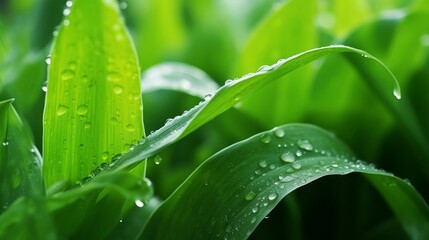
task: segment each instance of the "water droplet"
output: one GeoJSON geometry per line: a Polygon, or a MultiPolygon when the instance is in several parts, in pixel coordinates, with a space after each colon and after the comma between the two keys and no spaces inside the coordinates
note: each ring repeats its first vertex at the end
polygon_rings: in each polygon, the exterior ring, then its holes
{"type": "Polygon", "coordinates": [[[282,161],[289,163],[291,163],[295,161],[295,155],[288,151],[288,152],[283,153],[280,157],[282,161]]]}
{"type": "Polygon", "coordinates": [[[259,166],[263,168],[266,168],[267,166],[267,162],[263,160],[264,161],[259,162],[259,166]]]}
{"type": "Polygon", "coordinates": [[[258,72],[265,71],[270,71],[272,69],[271,66],[267,65],[263,65],[257,70],[258,72]]]}
{"type": "Polygon", "coordinates": [[[250,201],[256,198],[256,193],[255,193],[252,191],[249,192],[244,195],[245,200],[250,201]]]}
{"type": "Polygon", "coordinates": [[[252,224],[256,222],[256,217],[252,217],[251,220],[251,222],[252,224]]]}
{"type": "Polygon", "coordinates": [[[49,65],[51,64],[51,57],[49,56],[45,59],[45,63],[49,65]]]}
{"type": "Polygon", "coordinates": [[[4,141],[2,144],[4,145],[2,146],[8,146],[9,144],[9,142],[8,141],[4,141]]]}
{"type": "MultiPolygon", "coordinates": [[[[63,25],[66,26],[70,25],[70,20],[66,19],[63,21],[63,25]]],[[[54,33],[55,35],[55,32],[54,33]]]]}
{"type": "Polygon", "coordinates": [[[79,105],[76,112],[77,112],[77,114],[81,116],[85,116],[87,114],[88,110],[88,108],[86,104],[81,104],[83,105],[79,105]]]}
{"type": "Polygon", "coordinates": [[[272,192],[274,193],[270,193],[268,196],[268,200],[272,201],[276,199],[278,195],[276,194],[278,193],[272,192]]]}
{"type": "Polygon", "coordinates": [[[136,201],[135,199],[135,205],[140,208],[144,206],[144,204],[141,200],[137,199],[136,201]]]}
{"type": "Polygon", "coordinates": [[[254,213],[257,213],[259,209],[257,206],[255,206],[250,210],[254,213]]]}
{"type": "Polygon", "coordinates": [[[297,150],[295,155],[298,157],[300,157],[304,154],[299,150],[297,150]]]}
{"type": "Polygon", "coordinates": [[[261,170],[257,169],[256,171],[255,169],[255,174],[257,175],[261,175],[262,171],[261,173],[261,170]]]}
{"type": "Polygon", "coordinates": [[[60,104],[57,109],[56,114],[59,116],[61,116],[65,114],[69,109],[69,107],[60,104]]]}
{"type": "Polygon", "coordinates": [[[276,165],[275,167],[275,164],[272,164],[268,167],[272,170],[275,169],[276,165]]]}
{"type": "Polygon", "coordinates": [[[123,93],[124,90],[122,86],[118,85],[115,85],[113,88],[113,92],[118,95],[122,93],[123,93]]]}
{"type": "Polygon", "coordinates": [[[63,11],[63,15],[66,16],[68,16],[70,13],[71,12],[69,8],[65,8],[63,11]]]}
{"type": "Polygon", "coordinates": [[[158,165],[160,164],[162,160],[161,156],[157,155],[153,158],[155,164],[158,165]]]}
{"type": "Polygon", "coordinates": [[[312,151],[313,149],[313,145],[307,140],[298,140],[297,144],[300,148],[308,151],[312,151]]]}
{"type": "Polygon", "coordinates": [[[43,92],[47,92],[48,91],[47,82],[46,80],[44,83],[43,81],[42,90],[43,92]]]}
{"type": "Polygon", "coordinates": [[[109,152],[105,151],[107,152],[103,152],[101,155],[102,160],[107,160],[109,157],[109,152]]]}
{"type": "Polygon", "coordinates": [[[70,0],[66,2],[66,6],[68,7],[72,7],[73,3],[71,0],[70,0]]]}
{"type": "Polygon", "coordinates": [[[293,162],[295,163],[292,163],[292,167],[295,169],[300,169],[301,167],[301,163],[297,162],[293,162]]]}
{"type": "Polygon", "coordinates": [[[204,100],[207,101],[208,101],[212,98],[212,94],[207,94],[204,96],[204,100]]]}
{"type": "Polygon", "coordinates": [[[393,89],[393,94],[398,100],[401,99],[401,92],[399,86],[395,86],[394,91],[393,89]]]}
{"type": "Polygon", "coordinates": [[[130,132],[135,131],[136,130],[134,126],[132,124],[128,124],[126,127],[126,130],[130,132]]]}
{"type": "Polygon", "coordinates": [[[280,181],[285,182],[289,182],[294,180],[295,178],[291,176],[286,176],[280,181]]]}
{"type": "Polygon", "coordinates": [[[368,54],[364,52],[364,53],[361,54],[362,57],[367,58],[368,58],[368,54]]]}
{"type": "Polygon", "coordinates": [[[85,122],[84,124],[84,128],[87,129],[91,128],[92,124],[91,122],[85,122]]]}
{"type": "Polygon", "coordinates": [[[267,134],[263,134],[260,139],[260,140],[262,143],[266,143],[267,144],[271,142],[271,137],[267,134]]]}
{"type": "Polygon", "coordinates": [[[280,138],[284,137],[285,133],[283,129],[279,128],[274,131],[274,135],[279,138],[280,138]]]}
{"type": "Polygon", "coordinates": [[[67,70],[69,69],[65,70],[61,73],[61,80],[65,80],[64,81],[74,78],[75,74],[75,72],[71,70],[67,70]]]}
{"type": "Polygon", "coordinates": [[[114,124],[118,124],[119,121],[114,117],[111,118],[111,123],[114,124]]]}

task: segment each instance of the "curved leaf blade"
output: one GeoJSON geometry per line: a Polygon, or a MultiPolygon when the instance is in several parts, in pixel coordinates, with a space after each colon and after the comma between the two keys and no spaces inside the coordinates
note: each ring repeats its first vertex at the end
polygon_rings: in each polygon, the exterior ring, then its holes
{"type": "Polygon", "coordinates": [[[88,174],[91,170],[99,164],[106,161],[116,154],[128,151],[130,146],[144,135],[142,119],[142,105],[140,89],[138,60],[121,16],[117,1],[111,0],[96,0],[92,1],[74,0],[71,8],[64,11],[69,12],[62,24],[53,44],[48,72],[48,87],[44,117],[44,156],[45,160],[44,171],[48,187],[60,180],[76,181],[88,174]]]}
{"type": "MultiPolygon", "coordinates": [[[[195,130],[204,124],[230,108],[246,97],[256,92],[261,88],[294,70],[304,65],[332,54],[345,52],[357,54],[363,56],[363,59],[372,59],[379,63],[380,61],[362,50],[340,45],[331,46],[313,49],[296,55],[286,59],[281,59],[275,64],[265,67],[258,72],[245,75],[238,79],[230,80],[209,98],[180,116],[175,117],[172,121],[169,121],[166,125],[144,139],[142,139],[136,147],[121,157],[113,160],[110,167],[113,169],[119,169],[132,166],[153,155],[161,149],[177,141],[195,130]]],[[[399,85],[389,70],[386,71],[392,76],[393,81],[394,91],[399,92],[399,85]]],[[[389,91],[386,89],[376,89],[382,91],[389,91]]]]}
{"type": "Polygon", "coordinates": [[[359,172],[367,176],[380,192],[402,223],[408,234],[414,239],[426,239],[429,235],[429,208],[415,189],[403,180],[356,159],[351,151],[339,140],[330,133],[315,126],[302,124],[288,124],[257,135],[229,147],[214,155],[199,167],[155,212],[144,231],[140,239],[167,239],[173,231],[177,239],[246,239],[267,214],[289,193],[321,177],[332,175],[343,175],[355,172],[359,172]]]}

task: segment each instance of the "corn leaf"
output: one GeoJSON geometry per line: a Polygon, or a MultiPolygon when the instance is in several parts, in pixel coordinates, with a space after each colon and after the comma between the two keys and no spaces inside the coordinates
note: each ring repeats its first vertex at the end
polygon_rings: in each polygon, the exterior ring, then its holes
{"type": "Polygon", "coordinates": [[[131,145],[144,135],[142,120],[142,106],[139,82],[139,69],[136,55],[115,0],[97,0],[93,1],[77,0],[72,2],[72,7],[64,9],[65,17],[52,47],[48,72],[48,89],[44,117],[44,173],[48,187],[60,180],[66,180],[74,182],[85,176],[95,167],[115,155],[128,151],[131,145]]]}
{"type": "Polygon", "coordinates": [[[412,239],[425,239],[429,237],[429,208],[415,189],[408,183],[392,175],[356,159],[351,151],[339,140],[330,133],[312,125],[298,124],[289,124],[257,135],[229,147],[216,154],[205,162],[155,211],[140,239],[168,239],[173,231],[176,239],[246,239],[256,227],[281,200],[288,194],[322,177],[332,175],[343,175],[355,172],[361,172],[377,188],[398,218],[406,231],[412,239]]]}
{"type": "Polygon", "coordinates": [[[39,197],[44,195],[44,185],[41,173],[41,166],[42,162],[41,157],[37,149],[32,142],[32,138],[27,128],[21,120],[11,104],[12,100],[0,102],[0,184],[1,188],[0,203],[0,212],[4,211],[17,199],[21,197],[39,197]]]}

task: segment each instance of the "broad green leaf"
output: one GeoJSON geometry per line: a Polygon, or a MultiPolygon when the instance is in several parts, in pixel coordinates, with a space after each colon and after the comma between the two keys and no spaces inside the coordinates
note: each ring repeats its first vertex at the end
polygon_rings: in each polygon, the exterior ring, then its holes
{"type": "MultiPolygon", "coordinates": [[[[122,156],[112,160],[112,169],[125,168],[134,165],[140,162],[144,159],[153,155],[163,148],[177,141],[236,104],[241,100],[252,94],[269,83],[304,65],[311,62],[334,53],[348,52],[363,56],[362,61],[366,59],[374,60],[380,63],[376,58],[361,50],[345,46],[338,45],[313,49],[291,57],[287,59],[283,59],[271,66],[266,66],[256,73],[248,74],[236,80],[228,80],[224,86],[214,93],[211,98],[207,97],[206,100],[183,114],[168,122],[166,125],[140,141],[138,145],[129,152],[122,156]]],[[[384,94],[388,91],[391,96],[391,86],[393,86],[395,92],[399,95],[399,87],[394,77],[392,82],[384,81],[376,84],[384,85],[386,88],[376,88],[384,94]]],[[[386,78],[391,77],[386,73],[386,78]]]]}
{"type": "Polygon", "coordinates": [[[139,69],[136,55],[118,8],[116,0],[96,0],[92,1],[74,0],[70,8],[65,9],[66,15],[53,44],[48,71],[48,87],[44,117],[44,171],[47,187],[60,180],[66,180],[74,182],[87,175],[93,168],[117,154],[128,151],[130,146],[144,135],[142,120],[142,106],[139,81],[139,69]]]}
{"type": "MultiPolygon", "coordinates": [[[[276,61],[284,56],[290,56],[299,53],[317,46],[317,33],[314,24],[317,10],[316,1],[312,0],[302,0],[298,1],[285,1],[276,8],[266,18],[254,31],[245,46],[238,62],[235,73],[243,74],[253,71],[264,64],[271,63],[276,61]]],[[[308,93],[311,85],[312,72],[312,66],[307,66],[297,71],[287,75],[288,81],[278,81],[270,85],[243,102],[239,108],[257,119],[263,124],[270,125],[283,123],[285,120],[292,121],[301,119],[302,115],[306,110],[308,93]],[[270,107],[268,109],[265,102],[271,102],[270,107]]]]}
{"type": "Polygon", "coordinates": [[[218,87],[215,81],[210,78],[204,71],[190,65],[176,62],[170,62],[168,63],[162,63],[154,66],[145,71],[142,77],[141,84],[143,93],[147,93],[152,91],[169,89],[170,90],[180,91],[203,99],[207,94],[215,91],[218,87]]]}
{"type": "Polygon", "coordinates": [[[41,172],[41,166],[42,162],[41,157],[37,149],[33,144],[29,131],[21,120],[11,104],[12,100],[0,102],[0,183],[1,187],[0,204],[0,212],[4,212],[15,200],[21,197],[32,197],[44,195],[44,185],[41,172]]]}
{"type": "Polygon", "coordinates": [[[141,239],[168,239],[173,231],[176,239],[246,239],[267,214],[288,194],[322,177],[332,175],[343,175],[355,172],[362,173],[379,191],[398,218],[411,239],[425,239],[429,237],[429,209],[427,205],[418,193],[410,184],[388,173],[356,159],[351,151],[339,140],[330,133],[312,125],[298,124],[292,124],[279,127],[267,132],[262,133],[228,147],[213,156],[200,166],[155,212],[142,234],[141,239]]]}

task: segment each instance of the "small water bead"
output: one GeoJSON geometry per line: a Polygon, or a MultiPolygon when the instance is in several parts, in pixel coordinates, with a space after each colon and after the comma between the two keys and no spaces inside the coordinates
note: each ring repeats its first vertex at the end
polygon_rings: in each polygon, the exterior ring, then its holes
{"type": "Polygon", "coordinates": [[[295,163],[292,163],[292,167],[297,170],[301,168],[301,163],[297,162],[293,162],[295,163]]]}
{"type": "Polygon", "coordinates": [[[63,15],[66,16],[68,16],[70,13],[71,12],[69,8],[65,8],[63,11],[63,15]]]}
{"type": "Polygon", "coordinates": [[[61,73],[61,80],[65,81],[68,80],[69,80],[75,77],[75,72],[71,70],[67,69],[65,70],[61,73]]]}
{"type": "Polygon", "coordinates": [[[136,201],[135,199],[135,205],[140,208],[144,206],[144,204],[141,200],[137,199],[136,201]]]}
{"type": "Polygon", "coordinates": [[[153,162],[157,165],[159,165],[161,163],[162,159],[162,157],[158,155],[156,155],[153,160],[155,161],[153,162]]]}
{"type": "Polygon", "coordinates": [[[123,1],[119,3],[119,6],[121,10],[125,10],[128,6],[128,4],[124,1],[123,1]]]}
{"type": "Polygon", "coordinates": [[[397,86],[396,85],[393,91],[393,94],[398,100],[401,99],[401,92],[399,87],[397,86]]]}
{"type": "Polygon", "coordinates": [[[63,21],[63,25],[65,26],[69,26],[70,24],[70,20],[66,19],[63,21]]]}
{"type": "Polygon", "coordinates": [[[101,155],[102,160],[107,160],[109,157],[109,152],[105,151],[107,152],[103,152],[101,155]]]}
{"type": "Polygon", "coordinates": [[[275,167],[275,164],[270,164],[269,168],[272,170],[275,169],[276,165],[275,167]]]}
{"type": "Polygon", "coordinates": [[[66,6],[70,8],[71,6],[72,8],[73,2],[70,0],[66,2],[66,6]]]}
{"type": "Polygon", "coordinates": [[[51,57],[49,56],[45,59],[45,63],[48,65],[52,64],[51,63],[51,57]]]}
{"type": "Polygon", "coordinates": [[[284,178],[280,181],[285,182],[289,182],[294,180],[295,178],[291,176],[284,176],[286,177],[282,177],[284,178]]]}
{"type": "Polygon", "coordinates": [[[87,114],[88,110],[88,108],[86,104],[81,104],[83,105],[79,105],[76,112],[77,112],[77,114],[81,116],[85,116],[87,114]]]}
{"type": "Polygon", "coordinates": [[[7,141],[5,141],[1,144],[4,146],[8,146],[9,144],[9,142],[7,141]]]}
{"type": "Polygon", "coordinates": [[[297,157],[300,157],[304,154],[299,150],[297,150],[295,154],[297,157]]]}
{"type": "Polygon", "coordinates": [[[256,222],[257,218],[256,217],[252,217],[251,220],[251,222],[252,224],[256,222]]]}
{"type": "Polygon", "coordinates": [[[284,137],[285,133],[283,129],[279,128],[274,131],[274,135],[279,138],[280,138],[284,137]]]}
{"type": "Polygon", "coordinates": [[[114,82],[115,82],[119,81],[121,77],[120,74],[119,74],[116,72],[108,72],[107,77],[106,76],[107,81],[114,82]]]}
{"type": "Polygon", "coordinates": [[[282,161],[289,163],[291,163],[295,161],[295,155],[288,151],[288,152],[283,153],[280,157],[282,161]]]}
{"type": "Polygon", "coordinates": [[[270,193],[268,196],[268,200],[272,201],[276,199],[278,195],[276,194],[278,193],[272,192],[274,193],[270,193]]]}
{"type": "Polygon", "coordinates": [[[250,201],[256,198],[256,193],[255,193],[252,191],[249,192],[244,195],[245,200],[250,201]]]}
{"type": "Polygon", "coordinates": [[[57,108],[56,114],[59,116],[61,116],[68,112],[69,108],[68,106],[62,105],[60,104],[57,108]]]}
{"type": "Polygon", "coordinates": [[[251,210],[253,213],[257,213],[259,209],[258,206],[254,206],[251,210]]]}
{"type": "Polygon", "coordinates": [[[258,169],[256,170],[255,171],[256,176],[257,175],[261,175],[262,171],[258,169]]]}
{"type": "Polygon", "coordinates": [[[266,143],[267,144],[271,142],[271,137],[267,134],[263,134],[260,139],[260,140],[262,143],[266,143]]]}
{"type": "Polygon", "coordinates": [[[298,140],[297,144],[300,148],[308,151],[312,151],[313,149],[313,145],[307,140],[298,140]]]}
{"type": "Polygon", "coordinates": [[[263,168],[266,168],[268,166],[267,162],[263,160],[264,161],[259,162],[259,166],[263,168]]]}

